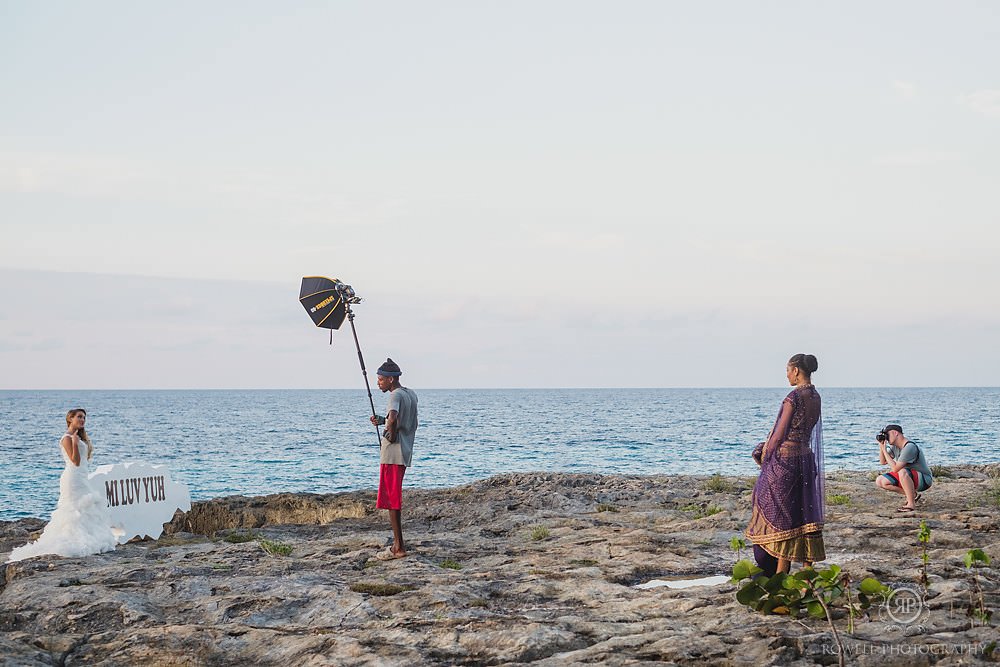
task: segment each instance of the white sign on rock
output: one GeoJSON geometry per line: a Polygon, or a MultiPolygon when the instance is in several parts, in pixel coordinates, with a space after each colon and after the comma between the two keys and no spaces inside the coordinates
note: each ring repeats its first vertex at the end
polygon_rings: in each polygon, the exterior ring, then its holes
{"type": "Polygon", "coordinates": [[[187,486],[173,481],[165,465],[154,465],[138,462],[130,462],[119,464],[98,466],[89,478],[94,490],[107,498],[107,506],[119,543],[124,543],[136,536],[157,539],[162,533],[164,523],[171,521],[177,509],[187,512],[190,508],[190,495],[187,486]]]}

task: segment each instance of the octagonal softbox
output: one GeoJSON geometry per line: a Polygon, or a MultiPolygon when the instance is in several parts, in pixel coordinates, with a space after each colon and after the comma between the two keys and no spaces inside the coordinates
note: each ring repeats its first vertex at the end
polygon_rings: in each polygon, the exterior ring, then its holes
{"type": "Polygon", "coordinates": [[[346,308],[337,286],[342,283],[338,280],[325,277],[312,276],[302,278],[299,300],[317,327],[332,329],[339,329],[346,317],[346,308]]]}

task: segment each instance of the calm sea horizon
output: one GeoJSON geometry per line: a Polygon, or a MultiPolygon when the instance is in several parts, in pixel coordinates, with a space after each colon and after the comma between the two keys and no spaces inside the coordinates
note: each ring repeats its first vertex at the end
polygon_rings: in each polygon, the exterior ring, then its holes
{"type": "MultiPolygon", "coordinates": [[[[8,438],[9,455],[0,460],[0,520],[49,516],[58,498],[58,479],[63,466],[58,446],[68,408],[88,409],[88,431],[95,445],[94,465],[135,461],[167,465],[175,479],[189,485],[193,501],[234,494],[260,495],[282,491],[326,493],[376,488],[379,450],[364,390],[212,390],[0,390],[0,424],[8,438]]],[[[451,487],[506,472],[546,471],[630,474],[702,474],[753,475],[758,469],[749,456],[754,445],[768,434],[787,388],[665,389],[417,389],[420,415],[412,468],[407,471],[405,487],[451,487]]],[[[901,423],[907,436],[924,447],[930,465],[1000,462],[1000,388],[839,388],[822,386],[826,470],[878,468],[874,434],[887,423],[901,423]]],[[[375,392],[376,409],[384,415],[385,396],[375,392]]]]}

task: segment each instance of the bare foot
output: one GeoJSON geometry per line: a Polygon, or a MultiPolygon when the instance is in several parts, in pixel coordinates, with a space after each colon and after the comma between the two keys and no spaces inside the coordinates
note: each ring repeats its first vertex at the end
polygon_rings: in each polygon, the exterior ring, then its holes
{"type": "Polygon", "coordinates": [[[380,561],[386,561],[404,557],[408,554],[402,550],[398,551],[394,550],[390,547],[387,547],[376,554],[375,558],[380,561]]]}

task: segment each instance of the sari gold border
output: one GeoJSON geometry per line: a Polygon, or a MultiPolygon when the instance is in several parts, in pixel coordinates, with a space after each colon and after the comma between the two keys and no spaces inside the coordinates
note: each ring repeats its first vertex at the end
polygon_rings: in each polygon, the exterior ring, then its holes
{"type": "Polygon", "coordinates": [[[758,508],[754,507],[750,521],[745,533],[746,537],[750,538],[754,544],[762,546],[766,544],[802,536],[811,533],[822,531],[824,523],[810,523],[787,530],[779,531],[765,518],[758,508]]]}
{"type": "Polygon", "coordinates": [[[785,540],[775,543],[756,545],[772,556],[780,559],[811,563],[823,561],[826,557],[825,550],[821,533],[813,533],[813,534],[789,540],[785,540]],[[795,548],[783,553],[771,548],[778,544],[786,545],[793,541],[799,543],[800,548],[795,548]],[[814,551],[813,546],[819,547],[814,551]]]}

